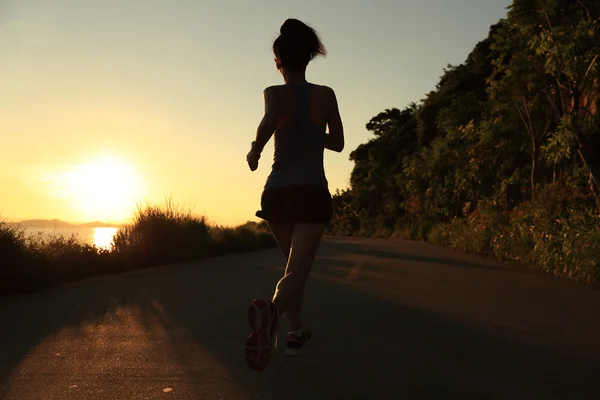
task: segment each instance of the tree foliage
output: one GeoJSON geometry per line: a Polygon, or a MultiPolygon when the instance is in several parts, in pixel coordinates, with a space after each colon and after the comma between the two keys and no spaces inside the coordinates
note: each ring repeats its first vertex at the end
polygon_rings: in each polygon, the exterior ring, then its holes
{"type": "Polygon", "coordinates": [[[598,97],[600,89],[600,3],[594,0],[515,0],[508,10],[507,17],[491,27],[487,38],[478,43],[463,64],[446,67],[435,89],[422,100],[403,109],[388,109],[373,117],[365,126],[375,137],[349,154],[354,164],[349,189],[334,196],[335,215],[331,231],[345,234],[406,231],[418,226],[426,230],[437,224],[461,220],[467,222],[476,220],[484,210],[492,209],[506,216],[507,188],[519,188],[530,209],[538,196],[548,196],[549,191],[562,193],[561,202],[580,205],[598,215],[600,171],[600,118],[598,114],[598,97]]]}

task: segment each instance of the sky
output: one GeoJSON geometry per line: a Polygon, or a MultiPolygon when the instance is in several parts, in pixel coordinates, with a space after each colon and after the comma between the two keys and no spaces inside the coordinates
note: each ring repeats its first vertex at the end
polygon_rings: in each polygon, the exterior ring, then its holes
{"type": "Polygon", "coordinates": [[[317,30],[329,52],[326,58],[315,59],[308,67],[307,80],[335,89],[345,130],[346,146],[342,153],[326,152],[325,166],[331,192],[348,187],[353,164],[348,158],[352,150],[372,137],[365,127],[371,118],[388,108],[405,108],[410,102],[418,102],[435,87],[446,66],[462,63],[477,43],[487,37],[490,26],[505,16],[510,0],[254,0],[0,0],[0,220],[57,219],[73,222],[105,221],[126,222],[138,204],[164,204],[168,197],[180,207],[208,217],[213,222],[229,226],[257,219],[254,214],[260,206],[260,195],[272,164],[273,140],[265,148],[257,171],[251,173],[245,160],[264,109],[262,91],[267,86],[284,83],[275,67],[271,47],[285,18],[298,18],[317,30]]]}

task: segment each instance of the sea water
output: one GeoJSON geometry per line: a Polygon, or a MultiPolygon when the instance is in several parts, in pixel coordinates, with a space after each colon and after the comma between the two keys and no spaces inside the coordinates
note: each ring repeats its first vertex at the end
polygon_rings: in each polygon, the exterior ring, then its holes
{"type": "Polygon", "coordinates": [[[28,227],[24,229],[25,234],[29,236],[34,236],[38,235],[47,236],[63,235],[70,236],[75,236],[86,243],[93,244],[100,248],[107,249],[111,247],[112,240],[119,228],[109,227],[70,227],[68,228],[28,227]]]}

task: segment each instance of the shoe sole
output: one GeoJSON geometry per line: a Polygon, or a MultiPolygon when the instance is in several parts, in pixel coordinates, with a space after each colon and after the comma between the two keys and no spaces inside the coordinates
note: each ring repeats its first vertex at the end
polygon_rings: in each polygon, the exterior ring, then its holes
{"type": "Polygon", "coordinates": [[[273,348],[271,342],[271,307],[268,301],[261,299],[255,299],[248,307],[248,319],[251,329],[251,333],[246,342],[244,352],[244,356],[247,364],[256,371],[264,371],[273,354],[273,348]]]}

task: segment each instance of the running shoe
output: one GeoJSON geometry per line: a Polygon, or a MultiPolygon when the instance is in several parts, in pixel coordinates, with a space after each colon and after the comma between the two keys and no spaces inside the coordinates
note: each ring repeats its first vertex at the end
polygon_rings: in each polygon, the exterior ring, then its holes
{"type": "Polygon", "coordinates": [[[270,301],[263,299],[255,299],[248,307],[248,318],[251,328],[251,333],[246,342],[244,352],[244,356],[247,363],[250,367],[258,371],[263,371],[266,367],[272,356],[277,345],[277,329],[278,331],[277,310],[275,304],[270,301]]]}
{"type": "Polygon", "coordinates": [[[286,349],[285,354],[289,356],[297,356],[303,354],[307,347],[311,346],[312,340],[312,334],[310,330],[304,328],[304,330],[292,332],[288,332],[287,338],[286,349]]]}

